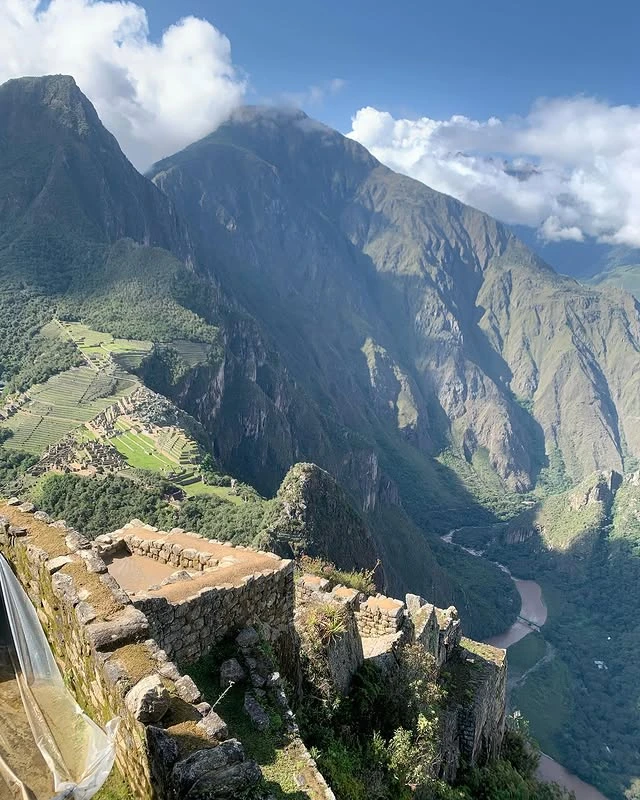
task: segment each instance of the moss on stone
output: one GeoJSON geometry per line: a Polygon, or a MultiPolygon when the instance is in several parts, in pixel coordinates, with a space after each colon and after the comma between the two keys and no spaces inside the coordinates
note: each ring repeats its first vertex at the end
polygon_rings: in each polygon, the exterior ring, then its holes
{"type": "Polygon", "coordinates": [[[101,582],[97,574],[88,572],[84,564],[80,561],[74,561],[73,563],[65,565],[61,571],[66,574],[70,575],[73,579],[77,590],[85,589],[89,594],[87,600],[93,607],[97,615],[104,620],[109,620],[124,607],[118,602],[108,587],[101,582]]]}
{"type": "Polygon", "coordinates": [[[188,719],[170,726],[166,728],[167,733],[174,737],[178,745],[179,753],[179,759],[183,759],[194,752],[205,749],[210,749],[216,746],[216,743],[209,739],[206,734],[197,724],[195,720],[188,719]]]}
{"type": "Polygon", "coordinates": [[[32,515],[21,512],[12,506],[3,505],[0,509],[0,514],[8,519],[12,525],[25,528],[28,532],[28,539],[47,553],[50,558],[66,555],[68,551],[65,541],[65,533],[63,529],[55,528],[34,518],[32,515]]]}
{"type": "Polygon", "coordinates": [[[127,673],[133,683],[137,683],[141,679],[157,671],[158,665],[153,659],[145,645],[141,644],[128,644],[116,650],[113,654],[112,659],[118,661],[127,673]]]}
{"type": "Polygon", "coordinates": [[[506,651],[500,648],[463,637],[461,640],[461,647],[468,651],[472,655],[478,656],[494,664],[499,667],[503,666],[506,658],[506,651]]]}

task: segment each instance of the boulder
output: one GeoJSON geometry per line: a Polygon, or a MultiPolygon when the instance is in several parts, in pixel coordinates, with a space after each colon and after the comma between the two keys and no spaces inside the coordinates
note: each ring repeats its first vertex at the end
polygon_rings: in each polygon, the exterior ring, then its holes
{"type": "Polygon", "coordinates": [[[168,710],[171,702],[169,693],[158,674],[152,674],[140,680],[127,694],[125,698],[125,703],[128,709],[134,716],[138,720],[144,724],[155,723],[162,719],[168,710]]]}
{"type": "Polygon", "coordinates": [[[199,701],[201,697],[201,693],[194,681],[188,675],[184,675],[174,682],[178,696],[185,702],[190,703],[195,703],[199,701]]]}
{"type": "Polygon", "coordinates": [[[174,767],[172,777],[174,796],[184,798],[196,782],[208,774],[216,772],[230,765],[244,763],[245,757],[242,745],[237,739],[230,739],[216,747],[197,751],[177,763],[174,767]]]}
{"type": "Polygon", "coordinates": [[[178,741],[161,728],[149,725],[145,728],[151,773],[157,785],[164,786],[168,785],[173,767],[178,757],[178,741]]]}
{"type": "Polygon", "coordinates": [[[106,649],[113,649],[118,646],[132,642],[138,642],[147,638],[149,626],[146,616],[132,606],[127,606],[110,621],[106,622],[94,622],[87,626],[86,630],[94,645],[97,650],[106,649]]]}
{"type": "Polygon", "coordinates": [[[101,557],[92,549],[79,550],[79,555],[81,556],[85,563],[87,571],[93,573],[98,574],[107,573],[107,566],[101,557]]]}
{"type": "Polygon", "coordinates": [[[188,571],[184,570],[180,570],[173,573],[163,580],[160,585],[163,586],[179,582],[186,581],[192,581],[193,579],[191,575],[188,571]]]}
{"type": "Polygon", "coordinates": [[[47,568],[50,574],[53,574],[59,570],[64,566],[73,562],[72,558],[66,555],[63,555],[58,557],[48,560],[47,564],[47,568]]]}
{"type": "Polygon", "coordinates": [[[252,693],[246,692],[243,707],[245,712],[249,717],[254,727],[260,731],[265,731],[269,728],[270,722],[269,716],[263,707],[252,693]]]}
{"type": "Polygon", "coordinates": [[[216,712],[211,710],[197,723],[197,726],[205,731],[210,738],[222,741],[228,739],[229,732],[226,724],[216,712]]]}
{"type": "Polygon", "coordinates": [[[241,797],[255,796],[252,792],[256,790],[262,776],[260,769],[254,761],[244,761],[246,762],[231,765],[216,771],[207,773],[197,780],[186,794],[182,796],[184,800],[237,800],[241,797]]]}
{"type": "Polygon", "coordinates": [[[81,624],[87,624],[95,620],[97,616],[96,612],[92,605],[85,601],[80,601],[76,607],[76,613],[78,620],[81,624]]]}
{"type": "Polygon", "coordinates": [[[225,689],[232,683],[238,683],[243,681],[246,679],[246,675],[245,671],[237,659],[232,658],[223,662],[220,667],[220,682],[221,688],[225,689]]]}
{"type": "Polygon", "coordinates": [[[237,645],[242,649],[250,648],[255,646],[260,642],[260,638],[254,627],[250,626],[245,628],[237,635],[236,640],[237,645]]]}

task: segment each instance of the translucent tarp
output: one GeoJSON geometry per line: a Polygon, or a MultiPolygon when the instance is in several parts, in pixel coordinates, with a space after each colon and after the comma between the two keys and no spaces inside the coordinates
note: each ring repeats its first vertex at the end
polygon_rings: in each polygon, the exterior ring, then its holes
{"type": "Polygon", "coordinates": [[[108,722],[104,731],[84,714],[65,685],[33,606],[5,560],[0,553],[0,800],[7,798],[22,800],[88,800],[98,791],[109,775],[115,758],[115,737],[118,719],[108,722]]]}

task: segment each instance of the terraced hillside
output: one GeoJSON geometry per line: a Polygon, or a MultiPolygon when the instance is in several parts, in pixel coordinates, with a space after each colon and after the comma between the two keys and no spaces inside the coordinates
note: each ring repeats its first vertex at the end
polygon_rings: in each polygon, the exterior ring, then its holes
{"type": "Polygon", "coordinates": [[[86,366],[71,369],[51,378],[44,384],[32,387],[28,395],[29,399],[16,413],[2,424],[12,434],[5,444],[8,447],[39,455],[69,432],[85,423],[122,397],[134,390],[140,384],[134,376],[121,377],[86,366]]]}

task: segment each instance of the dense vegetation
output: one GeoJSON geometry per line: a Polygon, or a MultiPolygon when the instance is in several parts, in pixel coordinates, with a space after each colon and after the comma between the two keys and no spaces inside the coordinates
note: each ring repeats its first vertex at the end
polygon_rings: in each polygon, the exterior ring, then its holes
{"type": "Polygon", "coordinates": [[[179,527],[196,532],[208,537],[231,541],[235,544],[251,544],[259,532],[269,504],[254,494],[252,499],[238,504],[229,502],[216,496],[198,496],[187,499],[177,508],[168,501],[177,488],[153,473],[141,473],[137,480],[110,475],[99,479],[70,474],[51,474],[44,478],[33,491],[34,498],[42,509],[56,518],[63,519],[89,536],[93,536],[112,531],[136,517],[166,530],[179,527]]]}
{"type": "Polygon", "coordinates": [[[441,682],[436,680],[434,659],[419,646],[404,648],[398,670],[383,674],[372,664],[365,664],[355,677],[350,695],[346,698],[336,698],[321,679],[323,643],[340,634],[339,621],[315,609],[307,623],[308,631],[305,661],[306,675],[312,676],[313,688],[306,692],[298,715],[305,740],[311,744],[320,767],[338,797],[353,800],[501,800],[559,800],[569,796],[556,786],[539,783],[534,776],[539,757],[521,725],[515,725],[507,732],[500,758],[491,764],[471,770],[462,770],[456,785],[451,786],[438,778],[440,725],[445,712],[447,696],[441,682]]]}
{"type": "MultiPolygon", "coordinates": [[[[629,477],[616,492],[614,503],[595,503],[569,511],[566,505],[570,498],[584,491],[584,486],[564,495],[565,507],[559,509],[560,495],[551,499],[542,518],[547,519],[547,533],[517,545],[491,547],[491,556],[505,562],[519,577],[535,579],[541,584],[550,615],[541,635],[553,650],[550,658],[527,678],[514,694],[513,702],[531,722],[531,730],[544,750],[613,800],[623,800],[640,771],[637,743],[640,732],[637,711],[640,701],[640,671],[636,657],[640,647],[640,600],[637,590],[640,579],[640,487],[636,476],[629,477]]],[[[549,652],[537,646],[538,654],[549,652]]]]}
{"type": "Polygon", "coordinates": [[[13,483],[31,467],[36,463],[37,458],[33,455],[4,447],[3,444],[9,436],[8,432],[0,430],[0,491],[5,492],[12,487],[13,483]]]}

